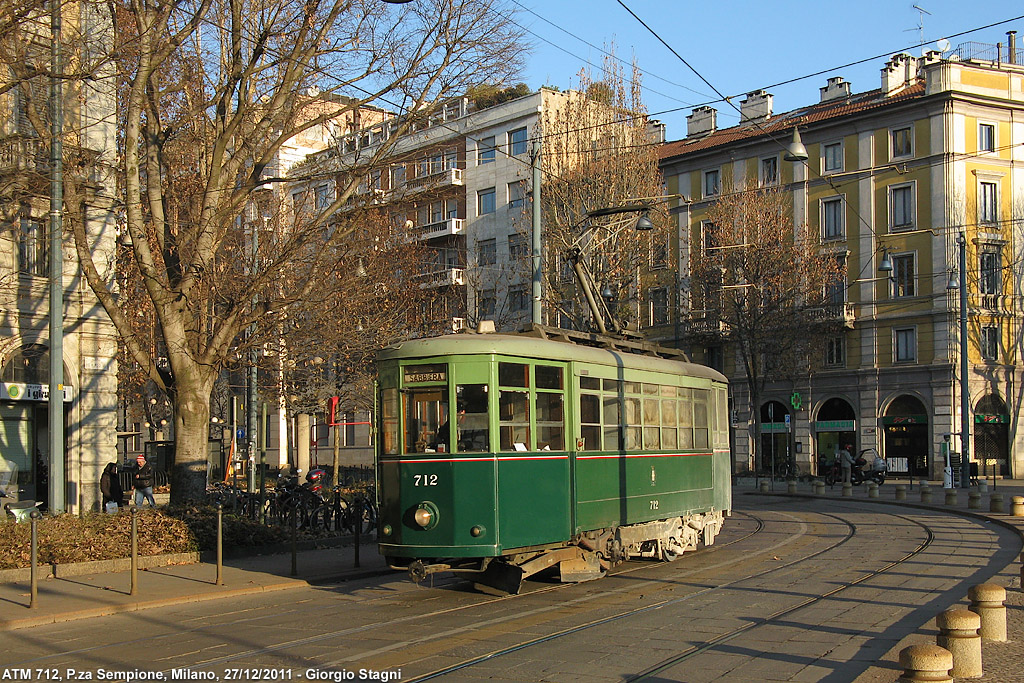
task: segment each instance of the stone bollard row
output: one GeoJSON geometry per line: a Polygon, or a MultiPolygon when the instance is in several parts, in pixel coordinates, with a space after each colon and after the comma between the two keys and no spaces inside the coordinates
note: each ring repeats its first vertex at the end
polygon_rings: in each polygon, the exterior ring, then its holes
{"type": "Polygon", "coordinates": [[[904,648],[899,654],[899,663],[904,672],[898,680],[902,683],[916,683],[920,682],[939,683],[954,683],[950,671],[953,666],[953,655],[946,649],[938,646],[921,644],[904,648]]]}
{"type": "Polygon", "coordinates": [[[797,481],[793,480],[789,480],[787,483],[787,494],[797,494],[797,481]]]}
{"type": "Polygon", "coordinates": [[[939,632],[936,641],[937,645],[946,649],[952,654],[953,664],[950,672],[954,678],[968,678],[983,676],[982,659],[982,641],[979,633],[981,622],[979,615],[968,610],[960,609],[950,609],[939,614],[936,621],[939,632]]]}
{"type": "Polygon", "coordinates": [[[813,482],[814,492],[815,495],[824,495],[825,491],[825,485],[824,481],[820,480],[816,480],[813,482]]]}
{"type": "Polygon", "coordinates": [[[769,482],[766,480],[761,480],[759,486],[759,491],[766,494],[769,490],[769,482]]]}
{"type": "Polygon", "coordinates": [[[980,492],[976,489],[970,489],[968,496],[968,509],[981,509],[981,496],[980,492]]]}
{"type": "Polygon", "coordinates": [[[979,481],[977,486],[980,494],[988,494],[988,486],[987,482],[983,481],[979,481]]]}
{"type": "Polygon", "coordinates": [[[878,486],[876,482],[872,481],[867,483],[868,498],[879,498],[878,486]]]}
{"type": "Polygon", "coordinates": [[[1016,517],[1024,517],[1024,496],[1013,496],[1012,499],[1012,503],[1011,514],[1016,517]]]}
{"type": "Polygon", "coordinates": [[[990,502],[989,511],[993,513],[1003,513],[1003,498],[1002,494],[996,493],[992,493],[990,497],[990,502]]]}
{"type": "Polygon", "coordinates": [[[1007,638],[1007,619],[1005,603],[1006,597],[1006,590],[999,584],[985,583],[971,587],[968,592],[968,598],[970,602],[969,610],[977,614],[980,619],[980,637],[987,642],[1005,642],[1007,638]]]}
{"type": "Polygon", "coordinates": [[[894,487],[895,491],[895,500],[900,501],[905,501],[907,498],[906,486],[902,484],[899,484],[894,487]]]}
{"type": "Polygon", "coordinates": [[[853,488],[851,483],[843,483],[842,488],[842,497],[853,497],[853,488]]]}
{"type": "Polygon", "coordinates": [[[957,503],[957,493],[956,489],[949,488],[951,489],[944,489],[945,493],[945,505],[950,506],[955,506],[957,503]]]}

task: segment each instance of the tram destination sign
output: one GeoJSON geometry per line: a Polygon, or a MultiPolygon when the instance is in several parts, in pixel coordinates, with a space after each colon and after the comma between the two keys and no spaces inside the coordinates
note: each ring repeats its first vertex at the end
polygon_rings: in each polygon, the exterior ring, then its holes
{"type": "Polygon", "coordinates": [[[430,365],[408,366],[404,368],[404,383],[410,383],[435,382],[443,382],[447,380],[447,366],[443,365],[430,365]]]}

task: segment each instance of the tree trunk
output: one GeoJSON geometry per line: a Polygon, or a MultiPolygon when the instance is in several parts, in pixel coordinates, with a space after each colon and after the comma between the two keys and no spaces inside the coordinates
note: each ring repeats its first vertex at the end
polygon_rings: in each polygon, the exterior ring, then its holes
{"type": "Polygon", "coordinates": [[[175,448],[171,478],[171,504],[179,504],[200,501],[205,497],[210,417],[210,398],[214,380],[203,377],[187,381],[180,377],[176,383],[175,419],[175,448]]]}

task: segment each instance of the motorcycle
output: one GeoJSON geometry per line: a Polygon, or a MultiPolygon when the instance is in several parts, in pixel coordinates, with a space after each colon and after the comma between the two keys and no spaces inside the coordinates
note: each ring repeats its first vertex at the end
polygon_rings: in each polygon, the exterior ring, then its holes
{"type": "MultiPolygon", "coordinates": [[[[23,500],[4,504],[4,510],[14,517],[16,523],[25,522],[29,520],[32,512],[42,505],[42,501],[23,500]]],[[[13,498],[14,496],[9,495],[6,490],[0,489],[0,498],[13,498]]]]}
{"type": "MultiPolygon", "coordinates": [[[[885,460],[876,454],[870,468],[865,470],[868,464],[863,455],[874,450],[869,448],[862,450],[859,456],[854,461],[851,467],[851,484],[855,486],[869,480],[873,481],[880,485],[884,483],[887,472],[887,464],[885,460]]],[[[842,470],[840,459],[837,455],[833,460],[830,467],[826,465],[824,477],[825,483],[831,487],[836,483],[842,481],[842,470]]]]}

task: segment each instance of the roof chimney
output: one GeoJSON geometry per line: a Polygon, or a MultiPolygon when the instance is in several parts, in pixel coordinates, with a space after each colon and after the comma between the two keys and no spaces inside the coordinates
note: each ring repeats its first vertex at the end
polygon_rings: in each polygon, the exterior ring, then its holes
{"type": "Polygon", "coordinates": [[[741,123],[751,121],[761,121],[766,120],[771,117],[772,111],[773,96],[763,90],[759,90],[748,93],[746,98],[741,103],[741,123]]]}
{"type": "Polygon", "coordinates": [[[687,137],[692,138],[703,137],[712,133],[717,129],[717,110],[708,106],[702,106],[694,109],[691,114],[687,117],[687,137]]]}
{"type": "Polygon", "coordinates": [[[838,77],[829,78],[826,86],[820,88],[820,102],[826,102],[841,99],[848,99],[851,94],[851,85],[842,78],[838,77]]]}
{"type": "Polygon", "coordinates": [[[1007,62],[1010,64],[1017,64],[1016,55],[1016,31],[1012,30],[1007,32],[1008,44],[1008,55],[1007,62]]]}
{"type": "Polygon", "coordinates": [[[884,95],[888,95],[912,83],[917,78],[917,59],[907,53],[901,53],[893,56],[881,70],[881,88],[884,95]]]}

